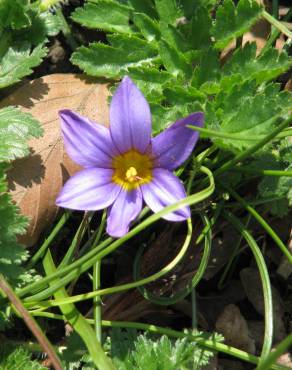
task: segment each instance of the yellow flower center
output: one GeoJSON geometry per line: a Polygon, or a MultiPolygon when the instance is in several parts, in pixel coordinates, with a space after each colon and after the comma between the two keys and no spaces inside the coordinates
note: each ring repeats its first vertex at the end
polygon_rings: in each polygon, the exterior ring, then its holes
{"type": "Polygon", "coordinates": [[[152,161],[150,156],[146,154],[142,154],[135,150],[131,150],[123,154],[117,156],[113,159],[113,163],[114,173],[112,179],[115,183],[121,186],[127,190],[131,190],[136,188],[140,185],[150,182],[152,178],[152,161]]]}

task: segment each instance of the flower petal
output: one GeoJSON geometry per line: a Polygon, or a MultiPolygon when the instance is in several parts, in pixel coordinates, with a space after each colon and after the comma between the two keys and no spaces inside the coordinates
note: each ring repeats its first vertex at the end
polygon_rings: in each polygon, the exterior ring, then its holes
{"type": "MultiPolygon", "coordinates": [[[[167,169],[157,168],[153,170],[153,179],[150,183],[142,185],[141,188],[143,197],[146,203],[155,213],[161,210],[165,207],[185,198],[186,194],[183,186],[180,180],[170,172],[167,169]]],[[[187,206],[182,207],[174,212],[170,213],[163,217],[165,219],[171,221],[180,221],[184,220],[190,216],[190,208],[187,206]]]]}
{"type": "Polygon", "coordinates": [[[61,119],[62,131],[66,150],[71,158],[77,163],[86,168],[91,167],[96,167],[111,168],[112,156],[118,154],[111,137],[110,132],[105,126],[90,121],[89,119],[69,110],[61,110],[59,113],[61,119]]]}
{"type": "Polygon", "coordinates": [[[122,154],[123,153],[134,148],[143,154],[150,143],[151,135],[151,115],[149,106],[145,98],[137,87],[129,77],[124,77],[112,98],[110,109],[110,129],[113,140],[116,146],[122,154]]]}
{"type": "Polygon", "coordinates": [[[113,237],[121,237],[127,233],[129,229],[129,223],[137,217],[140,212],[142,208],[142,197],[141,190],[139,188],[129,191],[122,189],[120,193],[115,201],[108,211],[107,226],[107,233],[113,237]]]}
{"type": "Polygon", "coordinates": [[[121,190],[121,187],[112,182],[112,178],[113,170],[100,168],[89,168],[80,171],[74,175],[67,181],[57,199],[56,204],[61,207],[77,210],[99,210],[108,207],[114,202],[121,190]]]}
{"type": "Polygon", "coordinates": [[[176,122],[167,129],[152,139],[152,152],[155,159],[155,166],[165,168],[172,171],[183,163],[190,155],[199,137],[199,132],[193,130],[186,127],[186,125],[193,125],[201,127],[203,126],[204,116],[203,112],[196,112],[176,122]]]}

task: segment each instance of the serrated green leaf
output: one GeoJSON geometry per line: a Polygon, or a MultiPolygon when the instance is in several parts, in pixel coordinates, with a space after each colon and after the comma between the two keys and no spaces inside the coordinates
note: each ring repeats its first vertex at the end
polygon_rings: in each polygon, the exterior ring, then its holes
{"type": "Polygon", "coordinates": [[[154,102],[158,103],[164,98],[163,93],[163,89],[166,84],[171,84],[172,82],[173,76],[169,73],[165,71],[161,71],[157,69],[151,68],[139,67],[137,68],[129,68],[128,73],[131,78],[132,78],[144,95],[149,103],[154,102]]]}
{"type": "Polygon", "coordinates": [[[292,61],[285,52],[279,53],[276,49],[272,48],[268,49],[267,52],[256,57],[256,43],[248,43],[241,49],[237,49],[232,56],[223,67],[222,70],[223,77],[238,74],[238,80],[242,81],[254,79],[259,83],[273,79],[285,71],[292,65],[292,61]]]}
{"type": "Polygon", "coordinates": [[[39,362],[31,360],[31,354],[22,347],[12,348],[14,347],[9,346],[3,354],[1,354],[0,365],[2,370],[48,370],[48,368],[41,365],[39,362]]]}
{"type": "Polygon", "coordinates": [[[18,45],[23,44],[28,45],[32,45],[37,46],[44,43],[48,41],[48,36],[53,36],[57,35],[61,28],[61,22],[58,16],[53,14],[49,12],[40,13],[31,11],[31,25],[25,29],[25,32],[22,30],[14,32],[13,36],[14,42],[18,45]]]}
{"type": "Polygon", "coordinates": [[[199,7],[193,15],[190,22],[191,28],[190,26],[189,39],[189,43],[192,45],[193,49],[204,49],[210,47],[211,42],[211,38],[210,31],[212,26],[212,22],[209,13],[205,7],[199,7]]]}
{"type": "Polygon", "coordinates": [[[28,146],[26,142],[29,139],[33,137],[38,137],[42,134],[42,130],[40,126],[38,121],[33,118],[29,113],[25,113],[21,111],[17,108],[11,106],[0,109],[0,140],[1,144],[0,149],[0,162],[9,161],[21,157],[26,156],[29,152],[28,146]]]}
{"type": "Polygon", "coordinates": [[[160,32],[159,28],[158,23],[153,20],[145,14],[143,13],[134,13],[133,16],[133,21],[134,23],[138,28],[142,34],[148,41],[159,40],[160,38],[160,32]]]}
{"type": "Polygon", "coordinates": [[[126,6],[121,4],[117,1],[111,0],[94,0],[96,1],[87,3],[82,7],[76,9],[71,16],[74,21],[80,24],[89,28],[100,29],[111,32],[131,33],[131,29],[129,25],[130,12],[130,8],[126,6]]]}
{"type": "Polygon", "coordinates": [[[178,85],[170,87],[166,87],[163,92],[165,97],[166,97],[168,103],[173,105],[178,104],[194,103],[194,102],[198,101],[202,102],[206,100],[206,95],[197,89],[191,86],[185,86],[185,87],[178,85]]]}
{"type": "Polygon", "coordinates": [[[218,84],[220,77],[220,66],[219,55],[217,51],[210,48],[202,54],[198,67],[194,71],[191,82],[192,86],[198,88],[202,91],[206,93],[211,94],[215,93],[219,91],[218,84]]]}
{"type": "MultiPolygon", "coordinates": [[[[125,332],[118,330],[112,330],[109,344],[111,356],[115,364],[119,370],[174,370],[199,369],[203,366],[208,364],[210,360],[215,354],[211,351],[202,349],[193,342],[189,341],[187,338],[172,340],[164,335],[159,338],[147,334],[139,335],[134,331],[129,330],[125,332]]],[[[202,333],[198,333],[198,338],[203,336],[204,338],[220,342],[224,339],[218,334],[207,335],[202,333]]]]}
{"type": "Polygon", "coordinates": [[[155,0],[155,5],[161,21],[171,24],[176,25],[176,22],[178,18],[182,16],[181,10],[178,7],[175,0],[155,0]]]}
{"type": "Polygon", "coordinates": [[[27,27],[31,24],[31,20],[29,15],[27,11],[28,9],[28,0],[13,0],[15,1],[7,0],[1,0],[0,5],[0,31],[2,26],[3,28],[10,27],[15,30],[21,29],[27,27]]]}
{"type": "MultiPolygon", "coordinates": [[[[269,211],[273,214],[279,217],[283,217],[288,213],[289,209],[292,205],[292,178],[283,176],[277,177],[279,176],[266,176],[259,184],[258,188],[260,196],[264,199],[267,198],[276,197],[283,198],[277,200],[273,202],[269,202],[269,211]]],[[[281,167],[279,168],[282,170],[292,171],[292,165],[285,168],[281,167]]]]}
{"type": "Polygon", "coordinates": [[[215,48],[222,49],[227,46],[229,42],[235,38],[240,36],[250,28],[254,24],[261,14],[262,9],[255,0],[240,0],[236,8],[232,0],[224,0],[223,4],[219,6],[216,16],[216,21],[214,26],[211,32],[215,39],[215,48]]]}
{"type": "Polygon", "coordinates": [[[38,66],[47,53],[47,49],[40,45],[36,47],[31,51],[30,45],[23,45],[21,46],[13,46],[9,48],[2,58],[0,64],[0,88],[4,88],[17,82],[23,77],[32,73],[32,68],[38,66]]]}
{"type": "Polygon", "coordinates": [[[6,168],[3,164],[0,164],[0,186],[1,190],[0,195],[0,217],[1,221],[0,226],[0,273],[15,287],[32,280],[31,271],[25,269],[21,266],[23,262],[27,260],[28,256],[28,252],[18,243],[16,237],[24,233],[27,225],[27,221],[23,216],[19,214],[19,209],[12,201],[10,195],[6,194],[7,188],[4,172],[6,168]]]}
{"type": "Polygon", "coordinates": [[[153,19],[157,19],[158,17],[158,15],[155,8],[154,7],[152,0],[128,0],[130,6],[131,5],[133,7],[134,11],[139,13],[143,13],[153,19]]]}
{"type": "Polygon", "coordinates": [[[188,63],[184,55],[178,51],[172,46],[163,40],[162,39],[159,43],[159,49],[161,58],[167,70],[175,76],[177,76],[182,73],[186,76],[190,76],[191,74],[191,67],[188,63]]]}
{"type": "Polygon", "coordinates": [[[251,81],[240,85],[236,85],[228,92],[223,91],[218,94],[215,100],[207,104],[206,125],[208,127],[226,134],[236,134],[237,139],[231,138],[213,138],[214,142],[220,147],[226,150],[237,152],[243,150],[255,142],[247,139],[257,136],[267,135],[274,127],[276,117],[285,116],[291,107],[291,94],[285,91],[279,92],[279,85],[275,84],[271,84],[257,88],[255,81],[251,81]]]}
{"type": "Polygon", "coordinates": [[[78,66],[88,74],[93,76],[114,77],[119,77],[127,72],[129,67],[139,67],[145,65],[151,65],[157,56],[157,50],[153,45],[145,41],[134,36],[126,36],[116,35],[110,38],[111,43],[115,46],[111,46],[99,43],[95,43],[91,44],[87,47],[82,46],[75,51],[71,58],[72,63],[78,66]]]}
{"type": "Polygon", "coordinates": [[[195,0],[197,1],[191,0],[178,0],[179,7],[183,10],[183,14],[186,18],[191,19],[192,17],[198,9],[203,7],[207,10],[209,10],[216,4],[217,0],[195,0]]]}
{"type": "Polygon", "coordinates": [[[188,115],[191,109],[189,108],[188,104],[180,105],[176,105],[172,107],[165,107],[161,105],[153,103],[150,103],[151,112],[152,116],[152,130],[154,135],[160,132],[165,129],[171,124],[175,122],[175,121],[188,115]]]}
{"type": "Polygon", "coordinates": [[[179,52],[183,53],[191,48],[187,41],[184,37],[182,33],[175,27],[172,25],[165,22],[160,22],[160,31],[163,38],[168,44],[179,52]]]}

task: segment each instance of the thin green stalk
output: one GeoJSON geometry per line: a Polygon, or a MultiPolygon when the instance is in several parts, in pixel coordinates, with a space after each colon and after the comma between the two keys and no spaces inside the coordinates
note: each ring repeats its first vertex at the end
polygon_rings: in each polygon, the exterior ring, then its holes
{"type": "Polygon", "coordinates": [[[103,295],[107,295],[131,289],[135,288],[139,286],[147,284],[163,276],[168,273],[181,261],[185,254],[188,248],[192,235],[192,225],[190,217],[187,221],[188,229],[186,237],[182,247],[180,251],[173,260],[169,263],[162,269],[156,273],[155,273],[150,276],[137,281],[96,291],[82,294],[66,298],[59,299],[55,300],[41,301],[33,301],[29,300],[24,304],[27,306],[50,307],[55,306],[61,306],[68,303],[73,303],[81,301],[95,297],[99,297],[103,295]]]}
{"type": "MultiPolygon", "coordinates": [[[[209,129],[196,126],[187,125],[187,127],[193,130],[200,132],[204,134],[208,137],[216,137],[234,140],[243,141],[241,140],[255,142],[261,140],[266,136],[264,135],[253,135],[252,137],[248,137],[245,135],[241,135],[234,133],[223,132],[209,129]]],[[[278,134],[275,138],[276,139],[287,137],[291,137],[291,129],[287,129],[278,134]]]]}
{"type": "Polygon", "coordinates": [[[255,169],[243,167],[235,167],[231,170],[246,173],[256,174],[258,176],[271,176],[282,177],[280,176],[288,177],[292,177],[292,171],[278,170],[274,170],[262,169],[264,170],[259,169],[255,169]]]}
{"type": "Polygon", "coordinates": [[[269,142],[281,132],[281,131],[292,123],[292,117],[290,117],[290,118],[284,121],[277,127],[273,130],[261,140],[255,144],[253,145],[243,152],[237,155],[219,168],[214,172],[214,176],[218,176],[220,175],[231,168],[232,168],[237,164],[256,152],[269,142]]]}
{"type": "MultiPolygon", "coordinates": [[[[139,323],[135,322],[117,321],[113,321],[103,320],[101,324],[105,327],[118,328],[124,328],[140,330],[151,332],[155,334],[162,335],[166,335],[170,337],[177,338],[189,338],[190,341],[194,341],[198,345],[203,348],[207,348],[216,351],[221,352],[239,359],[246,362],[254,364],[259,364],[259,358],[246,352],[225,344],[211,340],[200,338],[196,335],[194,335],[190,332],[186,333],[179,331],[150,324],[139,323]]],[[[60,320],[64,320],[64,316],[48,312],[36,312],[35,316],[45,317],[60,320]]],[[[270,369],[277,370],[288,370],[291,368],[277,364],[273,364],[270,369]]],[[[87,323],[94,324],[94,320],[90,319],[87,319],[87,323]]]]}
{"type": "MultiPolygon", "coordinates": [[[[260,199],[252,201],[249,201],[249,205],[252,206],[262,205],[268,203],[282,200],[287,198],[284,196],[280,197],[276,196],[272,196],[264,199],[260,199]]],[[[226,204],[225,208],[238,208],[243,207],[243,205],[238,203],[239,202],[233,202],[226,204]]]]}
{"type": "Polygon", "coordinates": [[[264,11],[262,13],[263,17],[277,29],[289,38],[291,39],[292,37],[292,32],[285,26],[281,22],[276,19],[271,15],[268,12],[264,11]]]}
{"type": "Polygon", "coordinates": [[[71,244],[68,249],[63,259],[59,265],[58,268],[59,270],[70,263],[75,252],[78,248],[87,228],[90,221],[94,213],[90,212],[89,213],[85,213],[81,223],[80,224],[72,240],[71,244]]]}
{"type": "MultiPolygon", "coordinates": [[[[94,332],[91,327],[86,320],[75,307],[71,302],[59,308],[66,319],[72,326],[80,336],[84,342],[93,361],[99,370],[116,370],[112,362],[105,354],[101,346],[97,340],[94,332]]],[[[53,274],[56,270],[50,251],[48,250],[44,259],[43,264],[46,274],[49,275],[53,274]]],[[[55,292],[54,295],[56,299],[61,298],[66,298],[67,294],[65,288],[62,288],[55,292]]]]}
{"type": "MultiPolygon", "coordinates": [[[[102,334],[101,319],[102,315],[101,308],[101,301],[100,296],[95,296],[93,299],[94,324],[95,332],[97,339],[101,344],[102,342],[102,334]]],[[[100,288],[101,280],[101,260],[99,260],[94,264],[93,269],[93,290],[97,292],[100,288]]]]}
{"type": "Polygon", "coordinates": [[[244,238],[249,245],[253,254],[258,267],[263,289],[264,304],[265,312],[264,316],[265,318],[265,323],[264,340],[262,349],[261,354],[261,358],[260,362],[266,359],[266,357],[270,354],[272,346],[273,330],[273,313],[272,296],[270,280],[268,271],[265,262],[264,258],[259,247],[253,237],[245,227],[234,215],[229,212],[223,212],[224,217],[233,225],[244,238]]]}
{"type": "Polygon", "coordinates": [[[29,261],[27,265],[28,269],[33,267],[43,256],[50,245],[56,236],[65,224],[69,218],[72,212],[66,211],[62,216],[56,225],[45,240],[42,245],[35,254],[29,261]]]}
{"type": "Polygon", "coordinates": [[[256,370],[267,370],[271,369],[277,360],[284,352],[288,350],[288,349],[292,344],[292,334],[291,334],[279,343],[275,350],[270,353],[266,358],[266,359],[259,363],[258,368],[257,366],[256,370]]]}
{"type": "MultiPolygon", "coordinates": [[[[202,219],[205,225],[209,227],[206,232],[202,232],[205,238],[204,249],[203,255],[199,266],[196,272],[187,285],[186,288],[180,291],[174,295],[170,297],[159,297],[148,291],[146,287],[143,285],[137,287],[141,294],[147,299],[156,304],[161,305],[171,305],[183,299],[193,291],[193,290],[198,284],[203,276],[208,264],[211,248],[212,239],[211,236],[211,227],[209,219],[206,215],[201,215],[202,219]]],[[[140,264],[140,260],[142,255],[143,247],[138,252],[135,259],[133,269],[133,273],[134,279],[139,281],[140,277],[140,269],[139,271],[140,264]]]]}
{"type": "Polygon", "coordinates": [[[192,329],[195,330],[197,329],[198,322],[197,317],[197,306],[196,291],[194,287],[191,292],[191,304],[192,322],[192,329]]]}
{"type": "Polygon", "coordinates": [[[232,189],[228,186],[221,184],[231,195],[231,196],[239,202],[259,223],[270,236],[274,241],[288,260],[292,265],[292,255],[286,246],[279,237],[276,233],[271,227],[257,211],[252,207],[241,197],[232,189]]]}
{"type": "MultiPolygon", "coordinates": [[[[244,235],[240,234],[238,241],[233,249],[230,257],[221,276],[217,285],[218,289],[222,289],[224,288],[226,284],[225,283],[226,277],[231,268],[231,266],[234,261],[236,256],[238,255],[240,246],[242,242],[243,236],[244,235]]],[[[245,228],[247,228],[249,224],[251,216],[250,213],[247,218],[247,220],[245,224],[245,228]]],[[[230,272],[229,276],[231,274],[230,272]]]]}
{"type": "Polygon", "coordinates": [[[109,242],[106,240],[98,246],[76,261],[53,274],[31,284],[30,285],[18,290],[18,295],[21,297],[35,290],[44,287],[49,282],[58,277],[64,276],[61,280],[50,287],[35,295],[25,298],[25,301],[32,301],[44,299],[48,297],[59,288],[67,284],[82,273],[86,271],[99,259],[114,251],[126,241],[130,239],[138,233],[158,220],[165,215],[178,209],[183,206],[195,204],[209,197],[215,191],[215,186],[212,173],[208,168],[201,166],[200,170],[208,176],[210,184],[203,190],[175,203],[152,215],[143,221],[130,231],[123,237],[113,242],[110,246],[103,250],[101,249],[109,242]]]}
{"type": "MultiPolygon", "coordinates": [[[[101,303],[101,299],[99,296],[95,296],[93,300],[94,326],[97,339],[101,344],[102,342],[102,329],[101,320],[102,316],[101,303]]],[[[101,285],[101,268],[102,260],[97,260],[93,267],[93,289],[94,291],[98,291],[100,289],[101,285]]],[[[104,227],[106,219],[106,211],[103,211],[101,222],[99,226],[98,232],[95,239],[92,244],[93,246],[99,243],[104,227]]]]}
{"type": "MultiPolygon", "coordinates": [[[[273,45],[280,34],[281,32],[277,29],[273,28],[271,34],[264,47],[261,51],[261,54],[263,54],[273,45]]],[[[283,19],[283,21],[289,21],[291,16],[292,16],[292,7],[291,7],[283,19]]]]}

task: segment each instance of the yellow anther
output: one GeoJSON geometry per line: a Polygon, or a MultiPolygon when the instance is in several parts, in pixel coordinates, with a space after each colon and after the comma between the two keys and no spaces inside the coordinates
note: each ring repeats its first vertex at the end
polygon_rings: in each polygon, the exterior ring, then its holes
{"type": "Polygon", "coordinates": [[[125,178],[128,182],[132,183],[136,181],[137,181],[137,177],[138,173],[135,167],[130,167],[126,172],[125,178]]]}

